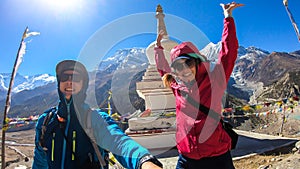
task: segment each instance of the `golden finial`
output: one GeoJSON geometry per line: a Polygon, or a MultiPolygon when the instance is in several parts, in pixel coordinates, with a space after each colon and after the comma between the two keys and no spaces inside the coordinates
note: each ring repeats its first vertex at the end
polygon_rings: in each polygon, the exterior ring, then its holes
{"type": "Polygon", "coordinates": [[[157,12],[163,13],[163,10],[160,4],[158,4],[156,9],[156,13],[157,12]]]}

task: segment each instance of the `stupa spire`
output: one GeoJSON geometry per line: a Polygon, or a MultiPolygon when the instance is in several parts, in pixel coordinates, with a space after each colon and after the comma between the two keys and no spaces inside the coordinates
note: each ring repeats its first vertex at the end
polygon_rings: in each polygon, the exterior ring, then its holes
{"type": "MultiPolygon", "coordinates": [[[[163,39],[161,41],[161,45],[163,46],[165,55],[168,62],[170,63],[170,60],[169,53],[174,46],[178,45],[178,43],[174,41],[169,39],[169,38],[164,20],[165,15],[161,6],[162,5],[158,5],[157,4],[155,17],[157,18],[157,33],[155,34],[158,34],[161,30],[164,31],[163,39]]],[[[146,49],[146,54],[150,64],[150,68],[152,65],[153,67],[157,73],[155,60],[154,48],[156,44],[156,39],[154,39],[154,40],[146,49]]],[[[158,74],[158,77],[161,81],[161,78],[158,74]]]]}
{"type": "Polygon", "coordinates": [[[160,4],[158,4],[156,10],[157,26],[157,35],[161,30],[164,31],[164,35],[163,38],[165,39],[169,39],[168,36],[167,31],[164,20],[165,14],[164,16],[163,10],[160,4]]]}

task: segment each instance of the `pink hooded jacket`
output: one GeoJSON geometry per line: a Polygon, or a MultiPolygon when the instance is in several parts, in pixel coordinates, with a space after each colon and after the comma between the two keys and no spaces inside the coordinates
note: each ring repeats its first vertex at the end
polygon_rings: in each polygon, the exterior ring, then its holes
{"type": "MultiPolygon", "coordinates": [[[[193,83],[187,84],[174,81],[171,83],[171,87],[176,99],[176,126],[177,124],[176,138],[177,146],[179,153],[189,158],[196,159],[200,159],[204,157],[209,157],[222,155],[231,149],[231,139],[224,129],[219,121],[209,117],[186,101],[186,93],[196,101],[221,114],[222,106],[222,98],[227,87],[227,84],[234,67],[237,56],[238,44],[234,20],[232,17],[224,18],[224,25],[222,37],[222,45],[217,64],[211,72],[209,62],[202,62],[197,65],[197,70],[195,80],[193,83]]],[[[162,46],[159,47],[155,47],[155,57],[157,68],[161,76],[172,71],[164,55],[162,46]]],[[[189,42],[185,42],[173,48],[171,52],[171,59],[172,61],[182,54],[192,53],[189,51],[191,50],[195,53],[200,54],[196,47],[190,47],[189,50],[183,49],[189,46],[194,46],[189,42]]]]}

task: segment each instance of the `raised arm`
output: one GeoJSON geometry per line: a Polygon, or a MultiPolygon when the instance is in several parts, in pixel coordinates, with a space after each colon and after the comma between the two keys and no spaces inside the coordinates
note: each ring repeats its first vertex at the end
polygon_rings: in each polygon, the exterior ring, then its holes
{"type": "Polygon", "coordinates": [[[225,17],[224,21],[224,25],[221,43],[222,41],[222,46],[219,55],[218,63],[222,65],[224,69],[227,83],[233,70],[236,59],[237,58],[238,42],[236,35],[236,30],[234,20],[232,16],[232,11],[236,8],[244,5],[242,4],[231,2],[233,3],[225,4],[220,4],[223,10],[224,16],[225,17]]]}
{"type": "Polygon", "coordinates": [[[157,34],[156,44],[156,48],[155,46],[154,50],[156,65],[157,69],[161,76],[162,76],[167,73],[170,73],[171,71],[170,67],[165,57],[164,53],[164,49],[161,45],[161,41],[163,37],[164,33],[163,31],[160,31],[158,35],[157,34]]]}

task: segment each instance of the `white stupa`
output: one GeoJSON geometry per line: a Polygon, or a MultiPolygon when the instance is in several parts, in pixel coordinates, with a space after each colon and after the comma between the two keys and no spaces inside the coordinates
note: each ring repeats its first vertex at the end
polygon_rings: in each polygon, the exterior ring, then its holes
{"type": "MultiPolygon", "coordinates": [[[[170,64],[170,56],[169,54],[171,50],[174,46],[178,45],[178,43],[169,39],[169,38],[164,20],[165,14],[164,16],[162,8],[159,4],[156,9],[157,27],[157,35],[160,31],[164,31],[164,35],[162,41],[161,40],[161,44],[164,48],[164,51],[166,58],[170,64]]],[[[157,41],[154,41],[148,46],[146,50],[146,54],[148,58],[150,65],[155,65],[154,53],[154,49],[156,42],[157,41]]]]}
{"type": "MultiPolygon", "coordinates": [[[[142,97],[145,101],[145,109],[151,109],[152,112],[175,111],[175,97],[170,89],[164,87],[160,76],[157,70],[154,55],[154,49],[156,42],[154,41],[147,47],[146,52],[147,57],[150,63],[143,77],[142,81],[137,83],[137,91],[140,97],[142,97]]],[[[157,27],[157,32],[158,34],[161,30],[164,31],[164,36],[160,44],[164,47],[164,52],[167,59],[170,64],[170,50],[175,46],[179,44],[174,41],[170,40],[168,36],[166,26],[164,20],[165,14],[164,16],[162,8],[159,4],[156,9],[157,27]]]]}
{"type": "MultiPolygon", "coordinates": [[[[161,116],[161,113],[166,113],[175,112],[176,107],[175,104],[175,98],[171,90],[171,89],[164,87],[160,76],[156,68],[154,57],[154,53],[155,41],[149,45],[146,50],[146,54],[150,64],[149,65],[141,81],[136,83],[137,92],[145,101],[145,108],[151,110],[151,116],[143,117],[132,118],[128,120],[129,128],[125,131],[128,135],[151,152],[151,154],[156,155],[163,153],[171,149],[176,146],[175,132],[176,132],[176,116],[161,116]],[[153,112],[154,116],[152,116],[153,112]]],[[[158,5],[156,10],[157,26],[157,33],[162,29],[165,33],[164,37],[161,43],[165,50],[165,54],[166,58],[170,58],[169,52],[177,43],[173,41],[169,40],[167,33],[166,28],[164,21],[164,16],[162,9],[160,5],[158,5]]]]}

